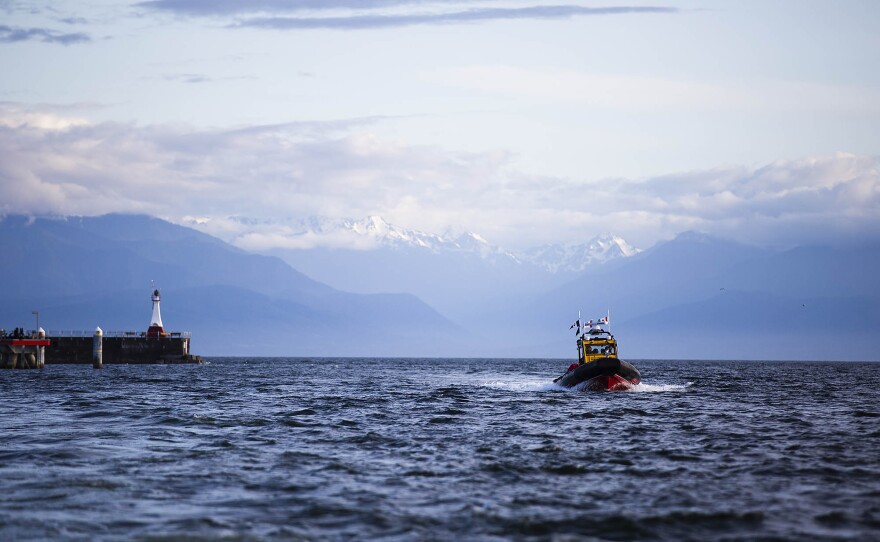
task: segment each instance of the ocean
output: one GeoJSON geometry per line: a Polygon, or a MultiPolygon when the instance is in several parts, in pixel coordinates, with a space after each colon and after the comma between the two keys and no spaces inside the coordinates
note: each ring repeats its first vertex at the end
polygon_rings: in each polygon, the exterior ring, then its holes
{"type": "Polygon", "coordinates": [[[631,392],[575,392],[551,384],[571,360],[447,359],[351,359],[213,358],[205,365],[108,365],[97,371],[88,366],[50,365],[41,370],[0,372],[0,540],[555,540],[880,540],[880,363],[631,360],[642,372],[643,384],[631,392]]]}

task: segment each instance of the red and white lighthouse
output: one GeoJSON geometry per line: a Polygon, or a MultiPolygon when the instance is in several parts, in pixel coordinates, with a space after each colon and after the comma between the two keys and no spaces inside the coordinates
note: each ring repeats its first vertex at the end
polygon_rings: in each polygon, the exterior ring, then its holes
{"type": "Polygon", "coordinates": [[[152,296],[152,313],[150,325],[147,332],[147,337],[151,337],[156,338],[160,337],[164,334],[164,330],[161,318],[160,309],[160,294],[158,289],[154,289],[152,296]]]}

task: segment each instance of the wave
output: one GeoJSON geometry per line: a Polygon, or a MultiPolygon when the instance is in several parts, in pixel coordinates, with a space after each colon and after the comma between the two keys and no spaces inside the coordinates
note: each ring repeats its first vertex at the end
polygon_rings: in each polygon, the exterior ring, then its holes
{"type": "MultiPolygon", "coordinates": [[[[495,389],[522,392],[539,392],[554,391],[583,392],[576,387],[572,388],[566,388],[554,382],[543,380],[519,380],[515,381],[505,380],[493,380],[480,382],[479,386],[495,389]]],[[[688,382],[684,384],[650,384],[642,382],[631,389],[626,391],[633,393],[644,393],[677,392],[685,391],[693,385],[693,382],[688,382]]]]}
{"type": "Polygon", "coordinates": [[[649,384],[642,382],[633,388],[630,392],[639,393],[675,392],[685,391],[693,385],[693,382],[688,382],[684,384],[649,384]]]}
{"type": "Polygon", "coordinates": [[[478,385],[482,387],[511,391],[523,391],[528,392],[549,391],[559,389],[565,389],[552,382],[547,380],[542,379],[540,380],[511,381],[500,380],[484,381],[478,385]]]}

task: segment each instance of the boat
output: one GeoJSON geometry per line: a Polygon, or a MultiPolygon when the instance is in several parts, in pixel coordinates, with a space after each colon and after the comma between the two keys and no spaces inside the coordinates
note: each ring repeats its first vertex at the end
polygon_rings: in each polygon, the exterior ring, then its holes
{"type": "Polygon", "coordinates": [[[630,363],[618,358],[618,344],[613,335],[601,325],[608,325],[608,317],[604,317],[595,325],[592,320],[582,326],[579,319],[572,327],[577,326],[578,363],[572,364],[566,372],[553,381],[564,387],[586,391],[627,391],[637,386],[642,378],[637,368],[630,363]]]}

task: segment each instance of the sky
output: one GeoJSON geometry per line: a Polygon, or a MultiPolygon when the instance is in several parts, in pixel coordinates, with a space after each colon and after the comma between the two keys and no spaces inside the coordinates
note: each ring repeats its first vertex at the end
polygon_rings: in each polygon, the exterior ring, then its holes
{"type": "Polygon", "coordinates": [[[698,1],[376,0],[182,0],[37,2],[0,0],[0,214],[93,215],[115,212],[145,213],[195,227],[234,243],[246,238],[282,244],[291,221],[311,216],[358,219],[376,214],[394,225],[433,233],[468,230],[506,248],[521,249],[547,243],[578,243],[604,232],[616,233],[640,249],[692,229],[752,244],[783,247],[810,242],[859,241],[880,238],[880,3],[873,1],[698,1]]]}

